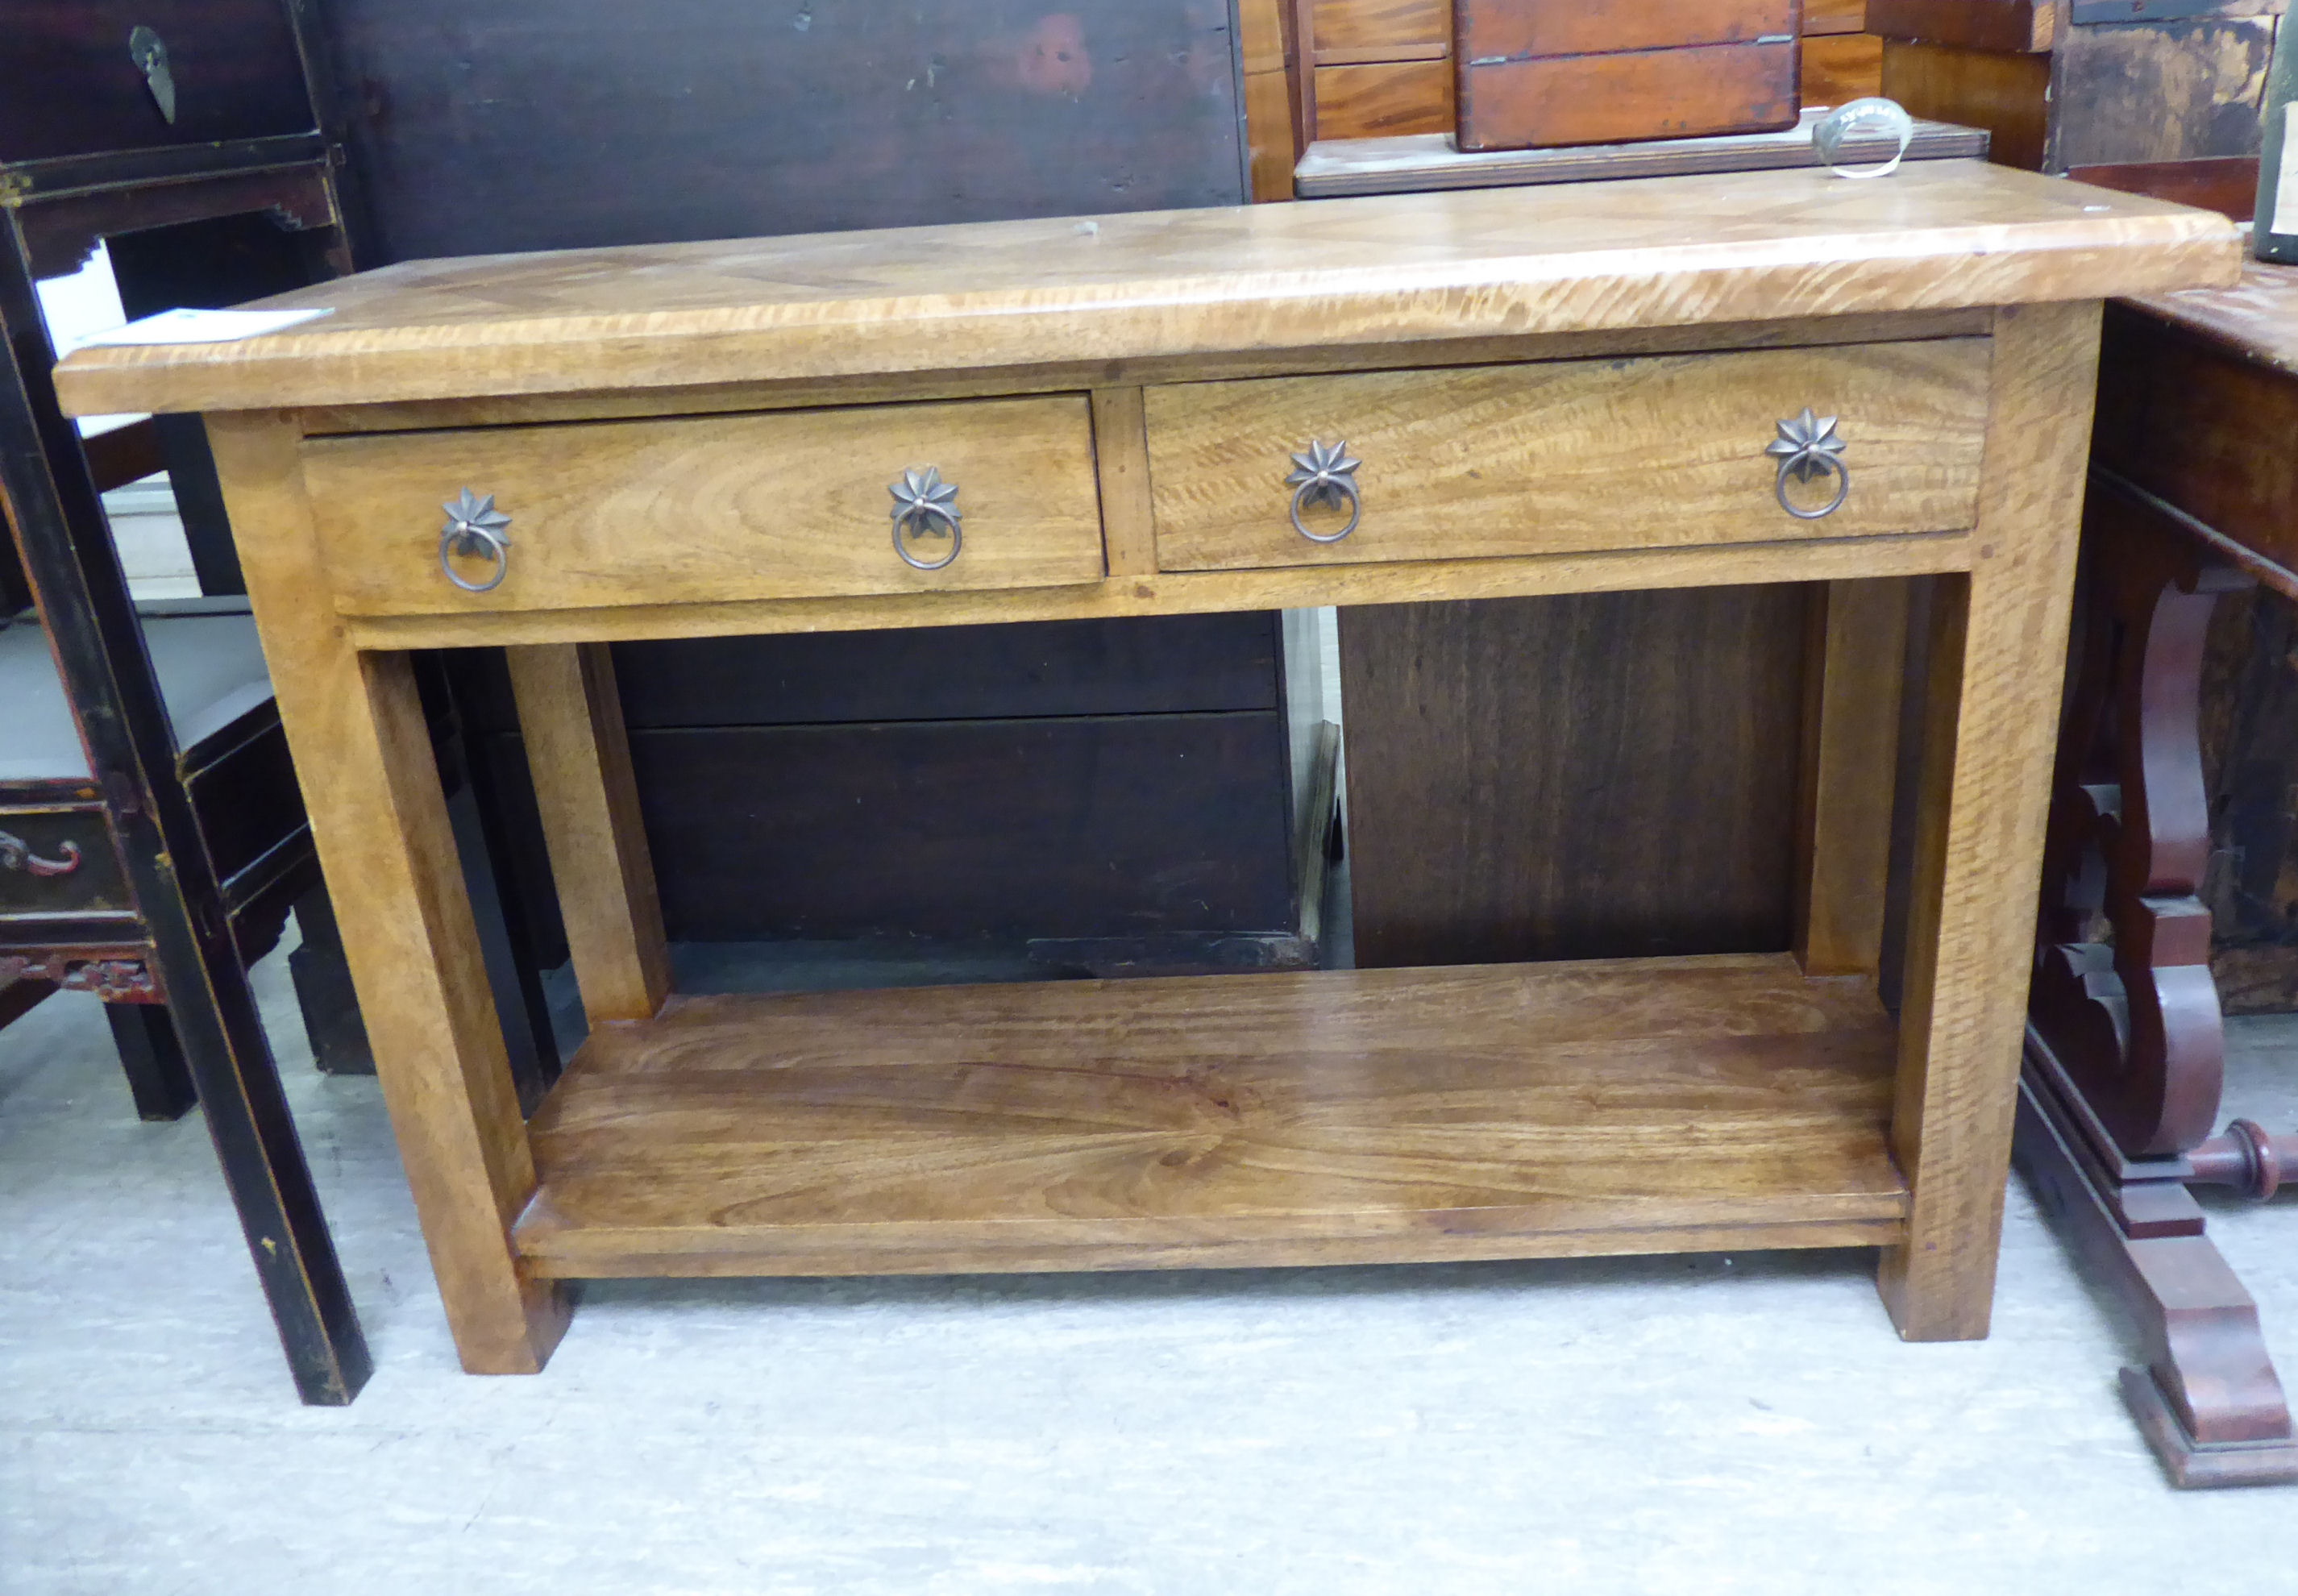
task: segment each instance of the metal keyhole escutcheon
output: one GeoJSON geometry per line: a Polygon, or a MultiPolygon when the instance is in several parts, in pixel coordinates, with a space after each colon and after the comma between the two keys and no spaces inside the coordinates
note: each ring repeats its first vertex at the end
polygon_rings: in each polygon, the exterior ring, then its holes
{"type": "Polygon", "coordinates": [[[455,586],[473,593],[486,592],[500,585],[507,575],[509,540],[504,533],[512,518],[495,509],[493,494],[475,496],[465,486],[457,500],[442,504],[448,518],[440,533],[439,562],[443,573],[455,586]],[[485,581],[474,582],[462,575],[451,563],[453,558],[489,559],[493,569],[485,581]]]}
{"type": "Polygon", "coordinates": [[[908,469],[889,488],[894,500],[892,537],[895,552],[908,565],[922,571],[940,570],[957,559],[963,548],[962,513],[956,507],[957,484],[942,482],[937,467],[908,469]],[[951,545],[946,555],[933,560],[923,559],[912,550],[911,541],[926,536],[948,537],[951,545]]]}
{"type": "Polygon", "coordinates": [[[1845,502],[1848,490],[1848,472],[1841,459],[1847,444],[1836,433],[1838,417],[1818,418],[1808,406],[1798,417],[1776,422],[1778,436],[1765,451],[1780,461],[1775,480],[1775,495],[1781,508],[1798,519],[1816,520],[1834,513],[1845,502]],[[1823,507],[1800,509],[1788,498],[1790,478],[1805,484],[1831,473],[1837,478],[1833,494],[1823,507]]]}
{"type": "Polygon", "coordinates": [[[144,75],[148,88],[164,120],[172,127],[177,119],[177,95],[165,44],[156,31],[148,26],[139,25],[132,29],[128,41],[131,61],[144,75]]]}
{"type": "Polygon", "coordinates": [[[1337,543],[1355,530],[1361,517],[1361,500],[1354,475],[1362,462],[1348,456],[1344,440],[1328,447],[1312,439],[1306,451],[1291,455],[1294,469],[1284,478],[1286,485],[1294,487],[1289,513],[1294,527],[1305,539],[1319,544],[1337,543]],[[1321,505],[1348,511],[1348,521],[1337,531],[1327,533],[1312,533],[1302,521],[1302,510],[1321,505]]]}

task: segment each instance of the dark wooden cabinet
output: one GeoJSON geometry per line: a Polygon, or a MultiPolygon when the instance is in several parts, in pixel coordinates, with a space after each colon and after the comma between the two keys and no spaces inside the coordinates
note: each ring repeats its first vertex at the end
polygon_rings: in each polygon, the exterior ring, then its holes
{"type": "Polygon", "coordinates": [[[16,0],[6,8],[0,97],[0,161],[14,163],[169,147],[182,149],[310,131],[315,125],[296,29],[282,0],[16,0]],[[135,45],[142,33],[156,40],[166,83],[164,95],[138,63],[135,45]]]}

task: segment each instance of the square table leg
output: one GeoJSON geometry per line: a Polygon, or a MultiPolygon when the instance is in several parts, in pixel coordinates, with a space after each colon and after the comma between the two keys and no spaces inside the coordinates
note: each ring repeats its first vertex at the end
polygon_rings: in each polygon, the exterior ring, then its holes
{"type": "Polygon", "coordinates": [[[255,412],[211,416],[207,425],[279,705],[376,1059],[377,1072],[461,1360],[472,1373],[536,1372],[564,1332],[567,1300],[555,1283],[528,1278],[517,1261],[508,1231],[536,1187],[533,1168],[409,659],[405,654],[356,651],[335,616],[303,484],[293,418],[255,412]]]}
{"type": "Polygon", "coordinates": [[[657,888],[641,818],[609,647],[602,644],[514,646],[507,651],[521,731],[579,990],[590,1024],[653,1018],[669,993],[669,969],[657,888]]]}
{"type": "Polygon", "coordinates": [[[1891,1146],[1913,1190],[1907,1243],[1884,1252],[1878,1285],[1902,1336],[1911,1340],[1979,1339],[1988,1328],[2021,1055],[2049,773],[2055,740],[2097,354],[2099,304],[2083,302],[1999,310],[1992,362],[1992,411],[1970,574],[1941,578],[1934,607],[1891,1146]]]}

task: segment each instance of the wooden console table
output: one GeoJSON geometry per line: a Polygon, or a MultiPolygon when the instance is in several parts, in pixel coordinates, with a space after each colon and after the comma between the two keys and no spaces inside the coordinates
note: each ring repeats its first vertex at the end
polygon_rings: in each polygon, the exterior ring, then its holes
{"type": "Polygon", "coordinates": [[[2102,298],[2233,281],[2237,236],[2222,218],[1972,163],[1937,161],[1872,184],[1786,171],[410,264],[270,302],[331,307],[322,320],[244,343],[81,351],[57,373],[73,410],[203,411],[387,1097],[463,1363],[475,1372],[537,1370],[565,1326],[566,1278],[1319,1263],[1872,1244],[1903,1336],[1977,1337],[1988,1318],[2102,298]],[[1831,584],[1805,817],[1808,912],[1794,954],[1478,968],[1318,972],[765,997],[671,996],[606,649],[623,639],[1389,602],[1785,580],[1831,584]],[[407,650],[506,643],[591,1037],[531,1123],[522,1125],[485,988],[407,650]],[[1895,671],[1882,578],[1939,577],[1904,1018],[1895,1025],[1873,994],[1891,763],[1856,684],[1895,671]]]}

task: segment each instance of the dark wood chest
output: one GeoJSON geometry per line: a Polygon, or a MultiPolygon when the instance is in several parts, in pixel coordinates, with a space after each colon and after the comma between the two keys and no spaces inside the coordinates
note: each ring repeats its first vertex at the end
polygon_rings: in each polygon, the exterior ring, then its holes
{"type": "Polygon", "coordinates": [[[1458,64],[1459,146],[1464,151],[1558,146],[1773,130],[1795,125],[1798,115],[1798,70],[1803,0],[1456,0],[1454,59],[1458,64]]]}

